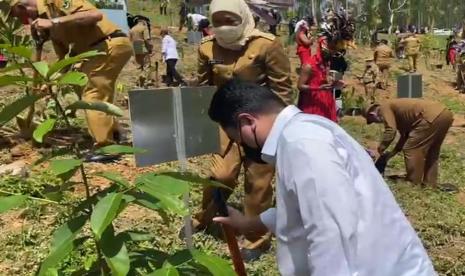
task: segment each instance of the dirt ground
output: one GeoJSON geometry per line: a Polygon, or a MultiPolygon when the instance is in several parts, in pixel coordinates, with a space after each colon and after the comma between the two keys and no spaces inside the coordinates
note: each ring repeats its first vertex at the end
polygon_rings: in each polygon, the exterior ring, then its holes
{"type": "MultiPolygon", "coordinates": [[[[444,172],[441,176],[441,180],[455,183],[462,191],[456,195],[450,195],[430,190],[412,186],[402,181],[388,180],[397,198],[422,238],[441,275],[465,275],[465,174],[464,170],[465,156],[465,95],[461,95],[453,89],[454,74],[451,68],[434,71],[426,70],[424,61],[420,60],[419,72],[423,75],[424,87],[424,98],[431,99],[442,102],[455,112],[454,124],[447,137],[442,155],[444,172]]],[[[33,211],[28,208],[0,215],[0,275],[32,275],[38,264],[46,255],[51,232],[66,216],[66,210],[59,215],[51,211],[52,206],[32,205],[33,211]]],[[[132,228],[149,230],[155,235],[149,246],[171,250],[184,247],[184,243],[177,238],[177,233],[182,223],[178,217],[172,225],[164,225],[159,216],[152,212],[135,207],[131,207],[124,212],[117,222],[118,229],[132,228]]],[[[22,160],[31,165],[46,149],[18,139],[4,135],[1,140],[0,164],[7,164],[15,161],[22,160]]],[[[153,171],[176,170],[178,164],[170,163],[151,167],[137,168],[132,157],[126,157],[114,164],[85,164],[90,173],[101,171],[118,171],[131,182],[140,173],[153,171]]],[[[380,134],[380,129],[376,127],[367,127],[361,117],[348,117],[342,119],[342,124],[355,138],[368,147],[375,147],[380,134]]],[[[356,77],[362,74],[365,58],[371,53],[369,48],[359,45],[359,49],[349,51],[350,70],[345,77],[348,88],[355,87],[356,94],[362,94],[363,88],[356,77]]],[[[135,86],[139,74],[134,61],[130,61],[124,69],[118,81],[117,103],[126,108],[127,93],[135,86]]],[[[185,34],[173,33],[183,50],[181,61],[178,68],[187,79],[194,80],[196,67],[196,46],[186,44],[182,39],[185,34]]],[[[30,181],[0,178],[2,189],[6,189],[12,185],[37,185],[42,181],[50,181],[51,177],[43,172],[47,165],[32,167],[30,181]]],[[[251,275],[277,275],[273,251],[247,267],[251,275]]],[[[227,251],[221,242],[203,233],[194,236],[196,246],[208,252],[227,257],[227,251]]],[[[391,86],[385,91],[377,90],[377,99],[381,101],[395,97],[397,88],[393,77],[402,74],[406,61],[397,61],[391,70],[392,74],[391,86]]],[[[209,164],[209,156],[189,159],[188,170],[203,175],[208,174],[209,164]]],[[[292,66],[292,78],[295,86],[297,80],[296,69],[299,65],[294,46],[289,46],[287,50],[292,66]]],[[[397,157],[388,171],[388,175],[404,174],[401,157],[397,157]]],[[[108,181],[94,177],[91,181],[92,189],[96,191],[108,186],[108,181]]],[[[192,207],[194,211],[198,209],[201,195],[199,189],[193,189],[192,194],[192,207]]],[[[234,204],[239,204],[243,193],[242,189],[237,189],[231,200],[234,204]]],[[[160,38],[155,38],[156,55],[152,57],[152,62],[159,61],[160,38]]],[[[17,90],[0,91],[2,97],[13,97],[17,90]]],[[[73,195],[79,197],[84,193],[82,185],[77,185],[73,195]]],[[[130,123],[127,117],[120,120],[130,134],[130,123]]],[[[80,266],[71,260],[64,265],[69,267],[80,266]]],[[[83,129],[76,134],[85,138],[87,133],[83,129]]],[[[54,55],[49,52],[46,56],[52,60],[54,55]]],[[[164,65],[161,65],[160,74],[164,73],[164,65]]],[[[74,180],[78,182],[80,177],[76,176],[74,180]]]]}

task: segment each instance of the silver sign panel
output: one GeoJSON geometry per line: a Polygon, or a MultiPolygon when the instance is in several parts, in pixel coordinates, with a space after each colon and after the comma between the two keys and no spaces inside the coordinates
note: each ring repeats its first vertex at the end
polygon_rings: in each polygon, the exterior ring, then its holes
{"type": "Polygon", "coordinates": [[[177,160],[180,155],[179,151],[183,151],[186,157],[192,157],[219,151],[219,139],[218,126],[208,118],[208,110],[212,96],[217,89],[213,87],[183,87],[181,88],[171,88],[140,90],[129,91],[129,104],[133,137],[133,146],[147,150],[146,152],[135,155],[137,167],[146,166],[177,160]],[[179,148],[179,142],[183,145],[182,149],[179,148]]]}

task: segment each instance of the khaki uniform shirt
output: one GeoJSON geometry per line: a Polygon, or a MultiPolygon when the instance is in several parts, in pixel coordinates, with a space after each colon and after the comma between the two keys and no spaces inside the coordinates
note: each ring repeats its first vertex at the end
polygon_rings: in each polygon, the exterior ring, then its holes
{"type": "Polygon", "coordinates": [[[415,37],[409,37],[404,40],[405,50],[407,55],[414,55],[419,54],[420,50],[421,43],[419,39],[415,37]]]}
{"type": "Polygon", "coordinates": [[[150,39],[149,32],[148,34],[148,29],[146,25],[142,23],[138,23],[131,29],[129,34],[130,36],[131,41],[145,41],[150,39]]]}
{"type": "Polygon", "coordinates": [[[259,36],[251,38],[243,50],[235,51],[226,49],[218,45],[213,36],[205,37],[199,48],[198,55],[198,80],[200,85],[211,85],[220,86],[224,84],[229,80],[236,76],[242,79],[255,82],[259,84],[268,86],[271,90],[277,94],[288,104],[293,104],[294,98],[290,75],[290,62],[281,44],[272,34],[262,33],[259,36]]]}
{"type": "MultiPolygon", "coordinates": [[[[73,53],[77,54],[85,52],[91,49],[93,44],[103,39],[109,35],[120,29],[103,14],[103,19],[92,26],[78,26],[65,23],[53,28],[50,33],[50,37],[53,43],[56,52],[59,58],[63,58],[69,51],[70,46],[73,53]]],[[[37,5],[39,17],[50,19],[70,15],[79,12],[94,10],[97,8],[85,0],[37,0],[37,5]]]]}
{"type": "Polygon", "coordinates": [[[393,51],[390,47],[384,44],[377,46],[374,52],[374,56],[376,64],[390,64],[391,60],[394,56],[393,51]]]}
{"type": "Polygon", "coordinates": [[[395,139],[397,130],[404,137],[423,119],[430,123],[432,123],[446,108],[443,104],[432,101],[420,99],[394,99],[381,104],[380,109],[380,113],[384,120],[385,130],[380,148],[383,150],[387,149],[394,139],[395,139]]]}
{"type": "Polygon", "coordinates": [[[367,85],[368,84],[373,84],[373,86],[376,82],[377,74],[377,70],[375,70],[374,66],[371,66],[370,68],[365,71],[362,78],[363,84],[367,85]]]}

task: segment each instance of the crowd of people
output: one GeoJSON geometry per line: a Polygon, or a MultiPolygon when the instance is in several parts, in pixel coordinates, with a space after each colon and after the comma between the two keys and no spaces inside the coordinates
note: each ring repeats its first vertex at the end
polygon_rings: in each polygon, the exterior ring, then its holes
{"type": "MultiPolygon", "coordinates": [[[[344,84],[343,77],[348,68],[345,55],[354,45],[355,23],[344,9],[324,11],[321,26],[315,26],[313,18],[307,15],[290,29],[295,35],[300,66],[297,98],[292,88],[290,60],[276,35],[277,27],[272,25],[269,33],[257,29],[257,20],[244,0],[212,0],[208,16],[188,13],[187,7],[182,3],[180,31],[188,19],[196,30],[209,29],[198,48],[197,84],[218,86],[209,110],[209,117],[219,124],[221,151],[213,156],[210,177],[233,189],[237,186],[240,172],[244,168],[244,214],[230,207],[228,217],[218,217],[212,187],[204,187],[201,211],[192,218],[193,231],[203,231],[214,221],[235,227],[245,236],[239,247],[245,262],[254,261],[270,249],[272,232],[276,237],[278,266],[282,275],[436,275],[431,262],[420,240],[391,193],[380,173],[392,157],[403,150],[408,180],[417,185],[438,186],[438,165],[441,146],[453,121],[453,115],[443,104],[421,99],[396,99],[378,103],[375,94],[377,88],[388,89],[390,76],[389,72],[394,54],[387,40],[381,40],[369,58],[361,80],[365,87],[366,96],[373,103],[362,112],[367,122],[384,124],[384,133],[376,152],[372,155],[339,126],[338,103],[344,84]],[[398,132],[400,137],[393,151],[387,151],[398,132]],[[274,189],[276,193],[276,208],[272,208],[274,189]],[[278,183],[273,189],[272,182],[276,174],[278,183]],[[378,156],[375,164],[373,156],[378,156]]],[[[83,100],[113,102],[116,78],[133,53],[142,71],[147,67],[147,56],[154,52],[147,20],[138,19],[128,36],[86,0],[75,0],[64,6],[60,0],[11,0],[11,15],[31,23],[32,28],[49,36],[60,59],[68,53],[78,54],[95,48],[105,55],[84,62],[81,68],[89,77],[90,81],[83,95],[83,100]]],[[[90,133],[94,138],[96,148],[113,143],[117,123],[112,116],[89,110],[86,114],[90,133]]],[[[167,85],[187,85],[175,68],[179,57],[176,41],[164,27],[161,31],[163,61],[167,64],[167,85]]],[[[403,41],[409,62],[409,72],[416,72],[420,45],[419,40],[413,32],[403,41]]],[[[87,161],[98,161],[105,157],[92,154],[87,161]]],[[[159,12],[165,13],[168,2],[164,0],[159,12]]],[[[271,14],[277,23],[281,20],[274,9],[271,14]]],[[[450,40],[449,48],[460,49],[457,44],[450,40]]],[[[232,191],[224,191],[227,197],[232,191]]]]}

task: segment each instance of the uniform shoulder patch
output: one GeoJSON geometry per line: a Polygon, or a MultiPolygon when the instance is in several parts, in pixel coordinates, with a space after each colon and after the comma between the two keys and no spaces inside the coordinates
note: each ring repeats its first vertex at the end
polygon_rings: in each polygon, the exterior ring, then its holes
{"type": "Polygon", "coordinates": [[[211,41],[213,41],[214,37],[214,35],[208,35],[210,36],[203,37],[201,41],[201,44],[211,41]]]}
{"type": "Polygon", "coordinates": [[[61,6],[59,8],[64,10],[68,10],[71,6],[72,4],[72,0],[64,0],[60,1],[55,1],[59,3],[61,2],[61,6]]]}

